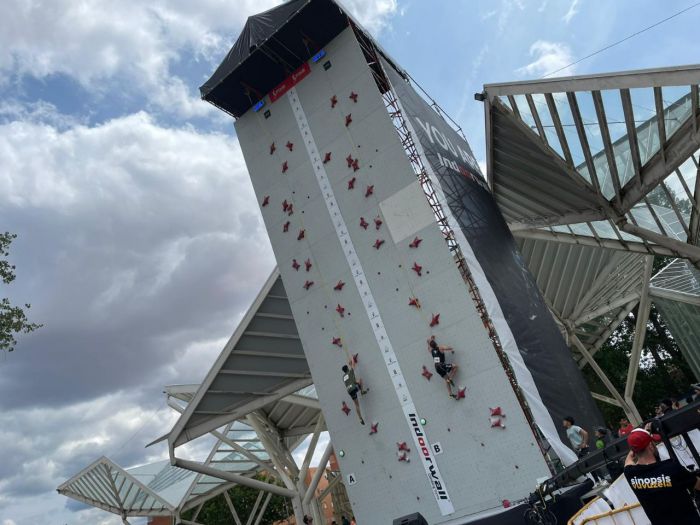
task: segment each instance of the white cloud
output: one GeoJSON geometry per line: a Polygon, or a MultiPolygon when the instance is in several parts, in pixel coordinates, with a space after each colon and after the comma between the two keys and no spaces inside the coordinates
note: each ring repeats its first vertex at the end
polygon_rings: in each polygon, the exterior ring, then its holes
{"type": "MultiPolygon", "coordinates": [[[[102,454],[117,455],[114,459],[128,466],[161,456],[163,450],[143,450],[143,445],[169,429],[173,422],[168,410],[163,411],[162,388],[164,384],[199,382],[275,264],[239,147],[231,136],[158,126],[148,114],[141,112],[95,126],[77,125],[65,128],[52,125],[43,117],[0,124],[0,223],[20,235],[11,248],[19,275],[10,292],[32,299],[32,317],[45,325],[38,333],[23,338],[17,352],[0,364],[0,439],[4,444],[0,476],[0,515],[23,525],[48,522],[45,518],[29,519],[29,500],[44,492],[47,504],[61,509],[66,501],[52,492],[57,485],[102,454]]],[[[13,105],[5,114],[32,115],[34,110],[13,105]]]]}
{"type": "MultiPolygon", "coordinates": [[[[6,73],[44,78],[54,74],[64,74],[73,78],[94,94],[105,95],[112,87],[108,81],[115,78],[142,93],[159,108],[186,118],[217,114],[211,106],[200,102],[194,86],[180,78],[173,71],[178,61],[185,56],[206,62],[209,70],[224,57],[247,17],[279,4],[280,0],[237,0],[235,6],[224,0],[207,0],[195,3],[184,0],[144,2],[136,0],[75,2],[71,0],[58,0],[47,3],[35,1],[11,0],[0,20],[0,71],[6,73]]],[[[397,10],[397,0],[349,0],[348,7],[369,30],[378,33],[397,10]]]]}
{"type": "Polygon", "coordinates": [[[563,16],[562,20],[567,24],[572,20],[574,16],[578,13],[580,6],[579,7],[580,0],[573,0],[569,7],[567,13],[563,16]]]}
{"type": "Polygon", "coordinates": [[[354,17],[359,21],[361,25],[374,34],[378,34],[388,26],[390,17],[397,13],[398,4],[397,0],[343,0],[341,2],[354,17]]]}
{"type": "MultiPolygon", "coordinates": [[[[551,42],[542,40],[538,40],[531,45],[529,52],[530,56],[534,58],[532,62],[516,70],[516,73],[520,75],[539,76],[546,75],[563,67],[573,62],[573,57],[569,46],[563,43],[551,42]]],[[[573,67],[565,69],[565,74],[570,74],[574,71],[573,67]]]]}

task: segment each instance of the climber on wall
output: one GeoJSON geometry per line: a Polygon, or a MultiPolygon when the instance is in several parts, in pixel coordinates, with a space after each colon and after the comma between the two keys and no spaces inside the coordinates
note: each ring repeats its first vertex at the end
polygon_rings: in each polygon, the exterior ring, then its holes
{"type": "Polygon", "coordinates": [[[428,350],[432,356],[436,372],[445,379],[450,398],[458,398],[452,391],[452,386],[454,386],[453,378],[459,367],[453,363],[445,363],[445,352],[449,351],[454,354],[453,348],[448,346],[442,346],[438,345],[433,334],[428,340],[428,350]]]}
{"type": "Polygon", "coordinates": [[[362,395],[366,394],[369,390],[369,388],[364,388],[361,379],[356,379],[354,367],[354,361],[352,358],[348,364],[342,366],[343,376],[343,380],[348,394],[349,394],[355,405],[358,416],[362,425],[366,424],[365,423],[362,417],[358,397],[358,393],[362,395]]]}

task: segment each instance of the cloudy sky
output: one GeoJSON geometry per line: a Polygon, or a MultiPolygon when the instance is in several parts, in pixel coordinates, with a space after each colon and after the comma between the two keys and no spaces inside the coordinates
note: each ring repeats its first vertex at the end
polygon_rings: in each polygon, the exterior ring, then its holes
{"type": "MultiPolygon", "coordinates": [[[[0,18],[0,229],[18,233],[11,256],[18,269],[17,281],[0,292],[19,303],[32,302],[31,319],[46,325],[39,332],[22,338],[16,352],[0,355],[0,525],[116,524],[120,521],[101,511],[85,510],[54,493],[57,485],[103,454],[127,467],[166,456],[164,448],[143,449],[144,444],[169,429],[175,419],[164,403],[163,384],[200,382],[274,264],[231,121],[199,99],[197,88],[213,70],[237,36],[247,16],[280,2],[276,0],[121,0],[7,0],[0,18]]],[[[539,78],[695,3],[691,0],[660,2],[649,0],[503,0],[483,2],[472,0],[348,0],[344,1],[381,43],[463,127],[478,157],[483,158],[483,108],[472,96],[487,82],[539,78]]],[[[700,6],[649,31],[558,74],[578,74],[697,63],[697,28],[700,24],[700,6]]]]}

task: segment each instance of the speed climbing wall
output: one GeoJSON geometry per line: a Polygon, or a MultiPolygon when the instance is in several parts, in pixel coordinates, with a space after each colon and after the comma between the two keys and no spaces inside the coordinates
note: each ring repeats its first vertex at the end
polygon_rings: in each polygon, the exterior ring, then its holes
{"type": "Polygon", "coordinates": [[[503,501],[521,498],[531,491],[536,479],[550,473],[502,365],[416,176],[357,40],[349,27],[325,46],[326,57],[306,63],[266,96],[262,111],[249,110],[236,121],[236,129],[293,312],[354,511],[360,523],[390,523],[393,518],[419,510],[430,523],[462,523],[480,513],[502,508],[503,501]],[[461,399],[448,398],[446,386],[434,369],[425,340],[432,335],[456,351],[447,358],[461,366],[455,379],[461,399]],[[360,400],[366,426],[361,425],[343,385],[341,365],[355,358],[357,374],[372,390],[360,400]]]}

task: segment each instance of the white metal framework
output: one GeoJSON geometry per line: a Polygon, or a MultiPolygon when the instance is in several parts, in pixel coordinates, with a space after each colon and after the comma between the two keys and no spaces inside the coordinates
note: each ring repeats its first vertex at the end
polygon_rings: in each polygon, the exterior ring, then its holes
{"type": "Polygon", "coordinates": [[[178,446],[248,414],[311,384],[312,379],[279,272],[275,269],[194,395],[168,437],[171,450],[178,446]]]}
{"type": "MultiPolygon", "coordinates": [[[[315,435],[315,441],[325,428],[313,385],[264,407],[241,421],[231,421],[221,429],[210,433],[216,440],[204,463],[186,462],[213,471],[212,475],[173,465],[167,460],[127,469],[122,468],[105,457],[100,458],[60,486],[57,491],[63,495],[119,515],[128,524],[127,518],[135,516],[172,516],[184,523],[179,517],[185,511],[196,508],[194,521],[206,501],[224,492],[234,523],[242,525],[241,517],[225,491],[238,482],[259,489],[258,499],[246,522],[250,525],[259,523],[273,493],[300,498],[306,495],[306,486],[303,494],[263,481],[250,479],[262,471],[270,478],[282,481],[298,477],[300,468],[295,465],[290,453],[310,434],[315,435]]],[[[197,385],[166,386],[168,405],[179,413],[183,412],[197,390],[197,385]]]]}
{"type": "Polygon", "coordinates": [[[533,81],[484,85],[487,134],[487,170],[489,183],[500,207],[516,236],[619,249],[633,252],[683,257],[700,264],[700,179],[698,175],[700,140],[700,104],[698,97],[700,65],[533,81]]]}

